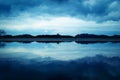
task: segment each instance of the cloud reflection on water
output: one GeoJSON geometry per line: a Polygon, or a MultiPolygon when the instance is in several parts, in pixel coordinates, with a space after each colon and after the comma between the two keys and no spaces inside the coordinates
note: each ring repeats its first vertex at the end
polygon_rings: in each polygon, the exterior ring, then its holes
{"type": "Polygon", "coordinates": [[[114,43],[110,43],[98,44],[100,43],[94,44],[84,44],[68,43],[54,44],[50,43],[48,44],[42,43],[38,43],[34,42],[29,44],[11,43],[7,44],[8,45],[4,48],[0,48],[0,50],[1,54],[0,55],[2,55],[5,57],[7,54],[9,58],[11,56],[15,57],[16,56],[26,58],[34,58],[41,57],[45,58],[46,57],[50,57],[54,59],[61,60],[72,60],[80,58],[98,55],[100,55],[98,54],[110,57],[116,56],[120,56],[119,51],[120,53],[120,46],[119,48],[120,44],[119,43],[113,44],[114,43]]]}

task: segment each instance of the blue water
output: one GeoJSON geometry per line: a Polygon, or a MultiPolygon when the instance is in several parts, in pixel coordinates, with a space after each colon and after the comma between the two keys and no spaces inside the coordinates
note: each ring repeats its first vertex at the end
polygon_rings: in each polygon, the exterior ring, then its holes
{"type": "Polygon", "coordinates": [[[42,58],[48,57],[59,60],[73,60],[86,57],[92,57],[97,55],[101,55],[109,57],[120,56],[120,43],[106,43],[100,44],[102,43],[90,44],[78,44],[73,42],[69,43],[62,43],[58,44],[52,43],[45,44],[47,43],[40,43],[34,42],[29,44],[25,44],[14,42],[12,43],[7,43],[5,47],[4,48],[0,48],[0,49],[1,54],[0,55],[4,57],[26,58],[27,60],[27,58],[31,59],[29,58],[34,58],[34,59],[39,57],[43,57],[42,58]]]}
{"type": "Polygon", "coordinates": [[[86,44],[78,44],[73,42],[67,43],[62,43],[58,44],[54,43],[40,43],[34,42],[26,44],[14,42],[10,43],[1,43],[3,44],[0,49],[0,80],[46,80],[119,80],[120,78],[120,53],[120,43],[109,43],[111,42],[106,43],[86,44]]]}

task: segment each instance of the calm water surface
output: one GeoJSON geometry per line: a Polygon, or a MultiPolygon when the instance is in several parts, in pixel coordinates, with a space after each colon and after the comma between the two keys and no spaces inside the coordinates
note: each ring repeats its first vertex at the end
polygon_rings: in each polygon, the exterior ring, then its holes
{"type": "Polygon", "coordinates": [[[2,45],[0,49],[0,80],[11,80],[9,79],[16,80],[27,80],[25,79],[32,80],[97,80],[119,80],[120,72],[120,43],[109,43],[111,42],[106,43],[86,44],[78,44],[73,42],[67,43],[62,43],[58,44],[54,43],[40,43],[34,42],[26,44],[14,42],[10,43],[2,43],[2,45]]]}
{"type": "Polygon", "coordinates": [[[106,43],[100,44],[102,43],[90,44],[78,44],[73,42],[69,43],[62,43],[58,44],[54,43],[39,43],[35,42],[27,44],[20,43],[14,42],[12,43],[5,43],[5,46],[2,48],[0,48],[0,56],[10,58],[20,58],[33,59],[41,57],[44,58],[48,57],[53,59],[62,60],[73,60],[86,57],[92,57],[97,55],[101,55],[109,57],[120,56],[120,43],[106,43]]]}

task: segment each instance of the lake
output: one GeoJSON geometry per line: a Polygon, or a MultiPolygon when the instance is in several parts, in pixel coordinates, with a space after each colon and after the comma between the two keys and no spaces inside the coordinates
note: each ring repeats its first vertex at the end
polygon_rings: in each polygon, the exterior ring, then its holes
{"type": "Polygon", "coordinates": [[[96,43],[82,44],[78,44],[74,42],[65,42],[57,44],[55,43],[36,43],[38,42],[26,43],[11,42],[7,43],[0,43],[1,44],[0,51],[0,80],[47,80],[119,80],[120,72],[120,43],[113,43],[109,42],[105,43],[96,43]]]}

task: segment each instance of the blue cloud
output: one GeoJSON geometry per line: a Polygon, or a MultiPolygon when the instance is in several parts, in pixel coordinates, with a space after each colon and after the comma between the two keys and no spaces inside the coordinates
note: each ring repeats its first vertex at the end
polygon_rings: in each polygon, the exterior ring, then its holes
{"type": "Polygon", "coordinates": [[[11,9],[9,5],[4,5],[0,4],[0,14],[3,15],[8,15],[9,12],[10,14],[10,9],[11,9]]]}
{"type": "Polygon", "coordinates": [[[86,19],[88,20],[103,21],[109,20],[118,21],[120,20],[120,14],[119,16],[120,11],[119,6],[120,8],[120,0],[73,0],[75,1],[71,0],[30,0],[32,1],[24,0],[16,0],[18,1],[14,0],[8,1],[4,0],[0,0],[0,16],[3,16],[4,14],[4,17],[9,16],[13,16],[17,15],[16,16],[24,12],[26,12],[30,14],[37,15],[42,15],[44,14],[62,16],[61,15],[67,16],[65,15],[69,16],[67,15],[74,17],[86,19]]]}

